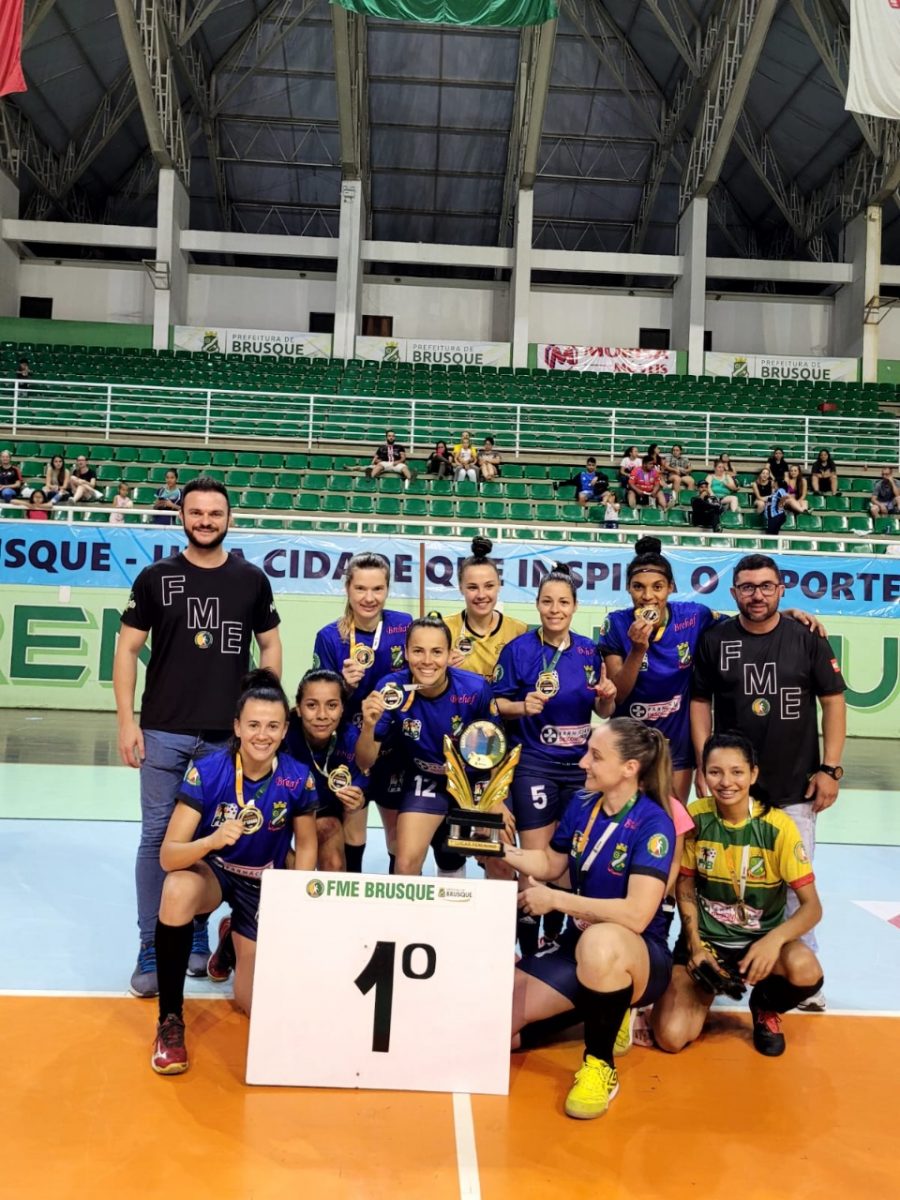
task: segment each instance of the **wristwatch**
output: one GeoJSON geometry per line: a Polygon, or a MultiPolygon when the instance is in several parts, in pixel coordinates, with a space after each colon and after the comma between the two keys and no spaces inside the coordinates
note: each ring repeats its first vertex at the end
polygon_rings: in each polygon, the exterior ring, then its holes
{"type": "Polygon", "coordinates": [[[837,781],[841,780],[844,774],[844,770],[842,766],[838,765],[834,766],[823,763],[820,763],[817,771],[825,773],[837,781]]]}

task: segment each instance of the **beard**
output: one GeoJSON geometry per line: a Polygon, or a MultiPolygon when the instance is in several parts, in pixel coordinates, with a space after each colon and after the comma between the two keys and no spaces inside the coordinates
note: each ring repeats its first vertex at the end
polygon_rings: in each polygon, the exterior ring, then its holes
{"type": "Polygon", "coordinates": [[[201,541],[195,536],[190,528],[184,525],[184,532],[190,544],[195,547],[201,550],[211,550],[220,546],[227,536],[228,530],[227,524],[221,533],[211,540],[205,541],[201,541]]]}

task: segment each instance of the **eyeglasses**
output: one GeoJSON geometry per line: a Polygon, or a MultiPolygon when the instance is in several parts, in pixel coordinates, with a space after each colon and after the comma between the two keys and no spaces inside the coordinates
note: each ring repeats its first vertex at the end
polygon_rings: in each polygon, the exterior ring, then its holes
{"type": "Polygon", "coordinates": [[[769,597],[773,596],[781,585],[776,583],[767,581],[759,584],[746,583],[735,585],[734,590],[744,598],[750,598],[757,590],[764,596],[769,597]]]}

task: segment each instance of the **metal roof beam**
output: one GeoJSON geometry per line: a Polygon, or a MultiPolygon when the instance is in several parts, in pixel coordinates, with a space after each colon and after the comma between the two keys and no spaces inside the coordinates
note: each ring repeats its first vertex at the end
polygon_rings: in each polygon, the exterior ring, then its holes
{"type": "Polygon", "coordinates": [[[507,159],[497,243],[504,245],[511,236],[513,215],[519,190],[533,188],[538,171],[538,158],[551,73],[558,21],[554,19],[537,26],[526,26],[520,31],[513,111],[507,149],[507,159]]]}
{"type": "Polygon", "coordinates": [[[0,166],[17,182],[23,169],[31,178],[37,187],[28,214],[36,219],[44,218],[56,206],[73,221],[89,222],[94,219],[88,199],[80,190],[70,186],[64,194],[61,190],[64,162],[60,155],[45,142],[25,113],[7,101],[0,99],[0,166]]]}
{"type": "Polygon", "coordinates": [[[189,18],[184,13],[184,4],[181,5],[183,20],[179,21],[178,45],[186,45],[200,29],[206,20],[220,5],[223,0],[197,0],[189,18]]]}
{"type": "Polygon", "coordinates": [[[340,136],[340,154],[342,178],[350,180],[359,180],[362,184],[367,237],[371,231],[371,191],[367,45],[368,32],[365,17],[348,11],[336,3],[331,8],[334,45],[335,78],[340,136]]]}
{"type": "Polygon", "coordinates": [[[304,0],[298,12],[292,12],[295,0],[272,0],[216,65],[212,72],[213,115],[218,116],[232,95],[252,73],[255,66],[260,65],[283,44],[294,28],[298,26],[314,6],[317,0],[304,0]],[[229,86],[222,88],[221,82],[224,75],[235,75],[229,86]],[[241,67],[242,62],[251,48],[255,48],[252,56],[252,62],[241,67]],[[262,35],[269,25],[275,25],[266,38],[262,35]]]}
{"type": "Polygon", "coordinates": [[[698,48],[696,39],[692,39],[685,26],[685,12],[679,0],[644,0],[645,6],[652,11],[669,40],[692,73],[697,73],[698,48]]]}
{"type": "Polygon", "coordinates": [[[680,204],[682,211],[695,195],[708,196],[718,180],[773,18],[778,5],[778,0],[732,0],[726,19],[727,33],[707,91],[693,140],[687,166],[682,179],[680,204]]]}
{"type": "Polygon", "coordinates": [[[27,47],[35,35],[39,27],[55,6],[56,0],[34,0],[34,3],[29,4],[26,11],[22,36],[22,47],[27,47]]]}

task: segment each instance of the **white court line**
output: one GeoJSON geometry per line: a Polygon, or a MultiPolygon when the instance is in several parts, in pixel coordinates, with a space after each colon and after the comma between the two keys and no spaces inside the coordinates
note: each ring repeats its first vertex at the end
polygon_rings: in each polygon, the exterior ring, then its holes
{"type": "Polygon", "coordinates": [[[481,1194],[477,1157],[477,1151],[471,1102],[469,1094],[453,1093],[453,1108],[460,1200],[480,1200],[481,1194]]]}

